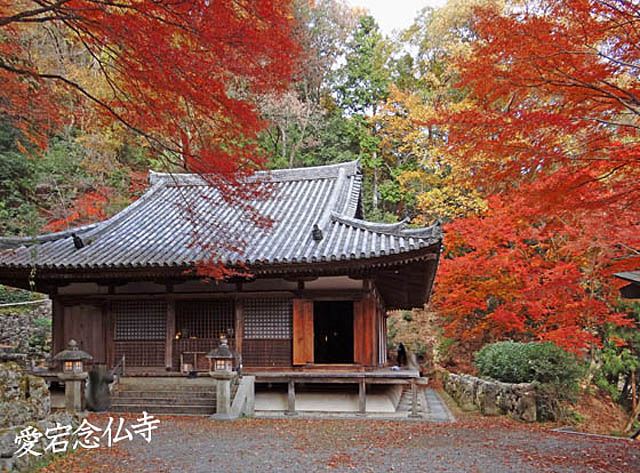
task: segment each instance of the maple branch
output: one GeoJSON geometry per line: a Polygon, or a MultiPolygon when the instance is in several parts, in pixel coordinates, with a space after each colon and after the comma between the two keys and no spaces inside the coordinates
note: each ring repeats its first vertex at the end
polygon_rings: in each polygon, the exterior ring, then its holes
{"type": "Polygon", "coordinates": [[[611,169],[603,175],[586,180],[581,183],[570,188],[569,191],[575,190],[588,184],[588,183],[600,181],[604,180],[616,173],[619,170],[627,166],[629,163],[623,163],[611,169]]]}
{"type": "Polygon", "coordinates": [[[180,152],[168,146],[159,139],[151,134],[133,125],[110,106],[102,100],[92,94],[79,84],[63,76],[56,74],[51,74],[41,73],[15,68],[6,64],[0,57],[0,68],[4,69],[10,72],[21,75],[59,81],[71,87],[79,92],[93,102],[104,109],[114,117],[118,121],[134,132],[146,138],[151,144],[154,143],[162,149],[172,152],[180,152]]]}
{"type": "MultiPolygon", "coordinates": [[[[525,86],[534,88],[546,84],[555,85],[561,87],[579,87],[600,92],[604,96],[616,101],[636,115],[640,115],[640,110],[633,107],[628,102],[617,95],[592,83],[587,82],[561,69],[557,65],[549,64],[548,60],[556,56],[579,55],[595,55],[596,53],[576,51],[568,51],[564,50],[545,55],[536,55],[521,59],[519,62],[524,63],[532,63],[539,75],[542,82],[535,84],[524,84],[525,86]],[[552,74],[555,73],[565,78],[567,83],[546,77],[544,71],[552,74]],[[542,68],[533,62],[537,60],[548,64],[548,67],[542,68]]],[[[640,99],[627,90],[623,89],[616,85],[601,79],[602,83],[628,97],[628,100],[635,104],[640,105],[640,99]]],[[[640,69],[637,65],[632,67],[640,69]]],[[[518,83],[512,81],[514,85],[518,83]]]]}
{"type": "Polygon", "coordinates": [[[640,250],[638,250],[627,245],[623,243],[617,243],[617,245],[626,249],[630,251],[635,254],[640,256],[640,250]]]}
{"type": "MultiPolygon", "coordinates": [[[[94,60],[102,72],[103,76],[111,89],[115,97],[119,99],[118,92],[123,95],[128,99],[128,95],[118,86],[114,82],[105,67],[104,61],[96,54],[94,52],[82,36],[81,32],[72,24],[65,22],[65,25],[75,33],[85,49],[94,60]]],[[[87,32],[90,37],[97,39],[91,32],[87,32]]],[[[113,64],[110,66],[116,68],[113,64]]],[[[108,51],[111,48],[107,48],[108,51]]]]}
{"type": "Polygon", "coordinates": [[[42,7],[37,9],[26,11],[8,17],[4,17],[0,18],[0,27],[5,26],[13,22],[24,22],[26,18],[36,16],[53,11],[57,9],[64,4],[69,2],[71,0],[58,0],[56,3],[42,7]]]}
{"type": "MultiPolygon", "coordinates": [[[[150,14],[149,12],[142,10],[136,5],[132,4],[127,4],[116,2],[103,1],[99,0],[94,0],[94,3],[110,7],[127,10],[132,10],[141,15],[169,26],[173,26],[179,29],[189,32],[196,32],[196,29],[190,27],[188,22],[180,23],[174,22],[159,16],[150,14]]],[[[178,16],[174,12],[167,8],[166,3],[161,3],[157,1],[155,3],[161,5],[163,9],[171,16],[178,16]]]]}
{"type": "Polygon", "coordinates": [[[640,130],[640,126],[628,123],[623,123],[610,121],[602,119],[597,118],[591,119],[587,118],[586,120],[594,121],[601,124],[619,127],[626,127],[640,130]]]}
{"type": "MultiPolygon", "coordinates": [[[[603,97],[607,97],[617,102],[625,108],[632,112],[635,115],[640,115],[640,110],[636,109],[620,97],[594,84],[582,81],[560,70],[556,69],[558,73],[566,78],[569,82],[556,81],[552,80],[551,83],[560,87],[566,87],[568,88],[573,87],[596,91],[600,93],[603,97]]],[[[635,101],[640,104],[637,100],[635,101]]]]}

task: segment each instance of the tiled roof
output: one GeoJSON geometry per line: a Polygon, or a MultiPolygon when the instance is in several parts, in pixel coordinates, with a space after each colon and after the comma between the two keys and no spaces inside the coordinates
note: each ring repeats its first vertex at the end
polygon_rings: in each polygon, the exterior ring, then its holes
{"type": "Polygon", "coordinates": [[[616,273],[615,276],[619,278],[633,283],[640,284],[640,270],[636,271],[624,272],[616,273]]]}
{"type": "Polygon", "coordinates": [[[222,199],[217,189],[197,175],[150,173],[151,186],[141,198],[107,221],[32,238],[0,238],[0,269],[36,267],[53,269],[175,267],[189,266],[210,256],[208,245],[222,240],[236,247],[240,242],[232,241],[235,236],[241,236],[245,243],[243,251],[228,248],[217,250],[221,260],[231,264],[244,263],[250,266],[323,262],[339,260],[363,260],[389,255],[409,253],[436,245],[438,252],[443,234],[438,226],[410,230],[405,223],[391,224],[370,223],[355,217],[360,214],[361,176],[358,161],[343,164],[257,173],[256,179],[269,181],[270,194],[251,203],[260,214],[273,220],[273,225],[268,229],[257,227],[236,207],[222,199]],[[318,225],[324,236],[319,242],[311,235],[314,224],[318,225]],[[85,242],[84,248],[77,249],[72,238],[73,232],[85,242]]]}

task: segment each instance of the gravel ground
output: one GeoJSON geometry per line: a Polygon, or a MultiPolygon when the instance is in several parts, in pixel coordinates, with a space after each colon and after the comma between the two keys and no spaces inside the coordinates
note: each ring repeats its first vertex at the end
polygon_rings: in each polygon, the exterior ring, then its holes
{"type": "MultiPolygon", "coordinates": [[[[583,437],[551,432],[544,426],[519,424],[504,418],[478,418],[452,424],[359,420],[249,419],[232,423],[212,422],[205,418],[185,417],[158,417],[161,423],[148,444],[141,437],[119,443],[116,447],[84,450],[67,455],[41,472],[80,472],[84,471],[209,473],[294,472],[430,472],[573,472],[640,473],[640,442],[583,437]]],[[[89,420],[95,426],[105,426],[108,416],[92,415],[89,420]]]]}

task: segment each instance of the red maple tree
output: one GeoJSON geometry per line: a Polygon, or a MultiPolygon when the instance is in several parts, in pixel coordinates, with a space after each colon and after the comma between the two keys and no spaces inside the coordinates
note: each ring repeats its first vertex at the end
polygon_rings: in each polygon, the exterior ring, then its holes
{"type": "Polygon", "coordinates": [[[463,111],[445,112],[440,123],[448,125],[451,149],[471,166],[470,176],[488,192],[508,191],[520,182],[535,180],[540,174],[561,173],[563,178],[550,181],[533,200],[544,204],[544,210],[553,207],[567,208],[566,196],[573,194],[571,205],[594,208],[619,200],[636,207],[640,185],[640,83],[637,78],[640,67],[640,27],[640,6],[630,1],[583,0],[518,2],[504,13],[488,8],[476,10],[473,27],[477,35],[470,56],[459,64],[461,79],[457,86],[468,89],[475,105],[463,111]],[[585,186],[598,182],[600,191],[585,197],[585,186]]]}
{"type": "Polygon", "coordinates": [[[291,39],[292,19],[291,0],[148,0],[119,2],[96,0],[17,0],[0,2],[0,114],[7,116],[30,137],[42,145],[46,143],[47,134],[75,113],[86,113],[81,104],[89,104],[97,113],[94,119],[106,122],[115,120],[146,139],[149,144],[169,159],[181,159],[189,170],[225,178],[259,160],[249,141],[263,125],[252,100],[253,94],[279,90],[290,81],[297,47],[291,39]],[[101,79],[93,83],[69,71],[61,56],[82,56],[85,68],[101,79]],[[39,34],[48,35],[45,42],[56,42],[55,55],[35,41],[39,34]]]}
{"type": "Polygon", "coordinates": [[[574,209],[541,215],[535,205],[530,205],[530,196],[539,190],[530,188],[559,185],[547,181],[558,178],[554,175],[522,187],[520,192],[489,197],[489,209],[485,215],[460,219],[446,226],[446,251],[439,271],[434,301],[444,316],[445,335],[465,342],[468,348],[476,349],[485,343],[507,338],[524,341],[547,340],[576,352],[600,344],[605,323],[629,324],[626,314],[614,311],[619,288],[609,276],[613,272],[633,269],[639,262],[639,258],[629,258],[629,248],[640,246],[640,224],[633,210],[619,206],[614,220],[609,214],[610,209],[584,210],[574,209]],[[620,221],[627,222],[621,228],[620,221]]]}
{"type": "Polygon", "coordinates": [[[573,351],[599,344],[604,322],[627,323],[624,314],[615,314],[614,305],[617,294],[611,273],[640,266],[640,83],[637,78],[640,67],[640,6],[631,1],[567,0],[516,2],[501,13],[489,7],[476,10],[472,28],[476,36],[470,56],[459,64],[460,86],[469,92],[471,107],[453,110],[442,109],[435,125],[446,126],[449,149],[469,170],[466,178],[489,198],[489,210],[484,216],[461,219],[447,226],[446,253],[439,275],[436,302],[444,313],[446,334],[476,345],[502,338],[551,340],[573,351]]]}

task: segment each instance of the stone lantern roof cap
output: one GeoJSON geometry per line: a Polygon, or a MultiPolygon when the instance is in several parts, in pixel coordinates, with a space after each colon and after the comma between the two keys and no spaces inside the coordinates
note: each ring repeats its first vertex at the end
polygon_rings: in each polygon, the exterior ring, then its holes
{"type": "Polygon", "coordinates": [[[86,360],[88,361],[94,358],[86,352],[79,349],[76,341],[72,339],[69,341],[67,349],[63,350],[53,357],[53,361],[82,361],[86,360]]]}
{"type": "Polygon", "coordinates": [[[209,352],[206,356],[206,358],[219,359],[233,359],[234,357],[233,353],[228,345],[227,339],[223,337],[220,341],[220,345],[209,352]]]}

